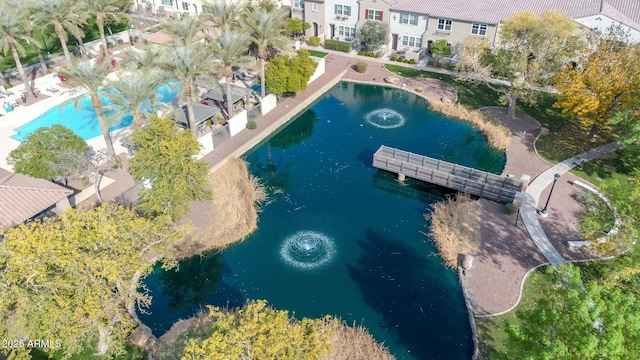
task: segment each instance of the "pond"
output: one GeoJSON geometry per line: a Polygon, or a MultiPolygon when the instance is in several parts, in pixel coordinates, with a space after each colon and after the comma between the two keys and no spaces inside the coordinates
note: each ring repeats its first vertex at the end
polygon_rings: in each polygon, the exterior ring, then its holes
{"type": "Polygon", "coordinates": [[[193,258],[182,262],[178,271],[155,271],[144,281],[154,296],[150,312],[141,318],[159,336],[178,319],[188,317],[205,304],[221,306],[240,306],[248,299],[266,299],[274,308],[290,310],[297,317],[320,317],[326,314],[342,317],[348,324],[362,324],[399,359],[469,359],[473,351],[472,335],[462,293],[455,272],[446,268],[427,236],[428,224],[424,217],[432,202],[442,200],[449,191],[417,181],[397,182],[393,175],[371,167],[373,154],[381,144],[496,173],[502,170],[505,160],[504,153],[488,147],[482,135],[468,124],[441,116],[430,111],[424,99],[401,90],[342,82],[333,88],[280,132],[246,156],[251,172],[260,177],[270,190],[270,200],[261,213],[257,231],[244,241],[219,254],[193,258]]]}

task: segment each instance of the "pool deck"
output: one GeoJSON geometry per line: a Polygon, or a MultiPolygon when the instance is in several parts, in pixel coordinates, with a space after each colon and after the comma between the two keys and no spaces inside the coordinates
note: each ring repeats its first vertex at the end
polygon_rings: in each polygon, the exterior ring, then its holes
{"type": "MultiPolygon", "coordinates": [[[[475,316],[485,316],[510,310],[519,301],[522,284],[529,270],[546,262],[544,257],[520,223],[515,227],[515,215],[505,216],[503,205],[482,200],[482,242],[475,254],[474,266],[463,279],[466,297],[475,316]]],[[[283,98],[275,109],[256,120],[259,127],[255,130],[243,130],[235,136],[224,141],[203,158],[212,169],[216,169],[228,158],[242,155],[283,126],[302,110],[310,105],[338,81],[342,80],[398,87],[416,93],[417,87],[422,87],[425,92],[418,94],[429,99],[455,101],[457,96],[450,88],[433,79],[407,79],[391,73],[384,66],[384,60],[326,51],[326,73],[310,84],[307,90],[290,98],[283,98]],[[365,74],[357,73],[354,68],[357,61],[364,61],[369,65],[365,74]],[[386,83],[384,79],[391,76],[401,79],[396,85],[386,83]]],[[[569,183],[576,177],[568,173],[557,183],[549,209],[549,217],[540,219],[540,225],[553,245],[567,261],[587,259],[589,255],[582,250],[569,249],[565,241],[580,238],[577,229],[579,206],[573,195],[578,191],[569,183]]],[[[514,120],[507,119],[500,108],[489,108],[490,112],[512,130],[512,141],[507,153],[507,163],[504,173],[519,176],[526,173],[533,179],[553,166],[536,155],[534,143],[540,130],[539,124],[533,119],[521,114],[514,120]]],[[[50,97],[26,107],[19,106],[15,111],[0,118],[0,167],[9,168],[5,156],[20,143],[10,138],[14,129],[30,121],[44,112],[70,98],[68,93],[52,95],[43,90],[57,81],[50,74],[35,80],[37,86],[50,97]]],[[[124,148],[114,138],[114,144],[124,166],[105,175],[115,180],[102,191],[104,200],[120,197],[128,201],[134,201],[139,184],[135,183],[126,169],[127,156],[124,148]]],[[[105,146],[100,136],[88,142],[97,149],[105,146]]],[[[539,195],[539,199],[546,199],[549,189],[548,185],[539,195]]],[[[192,213],[188,217],[206,217],[208,214],[192,213]]],[[[18,86],[10,90],[18,94],[22,90],[18,86]]],[[[89,203],[95,200],[95,196],[88,199],[89,203]]]]}

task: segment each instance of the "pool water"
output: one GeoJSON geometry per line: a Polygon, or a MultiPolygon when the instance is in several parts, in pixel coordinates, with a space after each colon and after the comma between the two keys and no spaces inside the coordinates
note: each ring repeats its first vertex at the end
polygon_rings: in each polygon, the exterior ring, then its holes
{"type": "Polygon", "coordinates": [[[383,87],[340,83],[280,132],[246,156],[251,172],[260,177],[271,192],[270,201],[261,212],[257,231],[244,241],[220,253],[194,257],[181,262],[178,271],[157,269],[144,280],[154,298],[148,314],[141,314],[141,319],[160,336],[178,319],[188,317],[206,304],[221,306],[240,306],[248,299],[267,299],[274,308],[290,310],[297,317],[320,317],[327,314],[340,317],[350,324],[363,325],[399,359],[469,359],[473,351],[472,335],[463,296],[455,273],[444,266],[431,242],[423,233],[428,232],[428,224],[424,217],[432,202],[441,200],[450,192],[418,181],[397,182],[393,175],[371,167],[373,154],[382,144],[496,173],[502,170],[505,160],[504,153],[489,148],[481,134],[466,123],[445,118],[430,111],[425,100],[409,93],[383,87]]]}
{"type": "MultiPolygon", "coordinates": [[[[72,99],[61,104],[49,110],[37,118],[26,124],[20,127],[15,129],[16,133],[12,138],[22,142],[27,135],[36,130],[42,127],[49,127],[55,124],[63,125],[69,128],[85,140],[87,140],[102,135],[95,110],[92,105],[89,95],[85,94],[78,100],[72,99]]],[[[156,92],[158,103],[169,103],[177,94],[177,90],[167,85],[158,88],[156,92]]],[[[112,131],[128,126],[132,123],[133,119],[131,115],[122,116],[120,121],[112,123],[109,128],[112,131]]],[[[101,97],[103,105],[107,106],[110,102],[107,98],[101,97]]],[[[112,114],[113,110],[106,110],[106,115],[112,114]]]]}

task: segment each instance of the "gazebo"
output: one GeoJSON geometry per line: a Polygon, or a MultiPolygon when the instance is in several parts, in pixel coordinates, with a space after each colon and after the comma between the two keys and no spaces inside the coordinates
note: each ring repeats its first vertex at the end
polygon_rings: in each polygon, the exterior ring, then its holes
{"type": "MultiPolygon", "coordinates": [[[[231,98],[233,104],[241,100],[244,100],[245,104],[249,102],[249,97],[254,91],[253,89],[234,85],[231,85],[231,98]]],[[[202,98],[216,101],[222,103],[226,103],[226,94],[225,85],[222,85],[222,88],[218,88],[210,89],[202,98]]]]}
{"type": "MultiPolygon", "coordinates": [[[[215,119],[215,116],[221,112],[219,108],[196,103],[194,103],[193,106],[195,121],[196,128],[201,131],[205,128],[207,120],[211,119],[215,119]]],[[[184,128],[189,128],[188,114],[186,105],[183,105],[177,108],[169,114],[169,117],[173,119],[176,123],[184,128]]]]}

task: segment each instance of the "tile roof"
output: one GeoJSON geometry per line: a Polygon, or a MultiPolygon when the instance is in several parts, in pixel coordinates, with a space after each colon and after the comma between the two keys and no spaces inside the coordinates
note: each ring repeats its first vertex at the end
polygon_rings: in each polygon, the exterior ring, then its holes
{"type": "MultiPolygon", "coordinates": [[[[525,11],[537,13],[542,13],[549,10],[558,10],[564,13],[568,18],[579,18],[599,14],[601,6],[601,0],[490,0],[479,1],[458,0],[399,0],[390,8],[395,10],[426,14],[431,17],[446,18],[457,20],[483,22],[490,24],[497,24],[503,19],[509,18],[514,12],[525,11]]],[[[625,0],[628,1],[639,1],[637,0],[625,0]]]]}
{"type": "Polygon", "coordinates": [[[54,205],[59,201],[70,195],[73,191],[43,179],[39,179],[21,174],[15,174],[0,168],[0,228],[14,226],[27,220],[54,205]]]}
{"type": "Polygon", "coordinates": [[[605,2],[612,6],[615,9],[627,17],[635,22],[635,23],[640,24],[640,0],[605,0],[605,2]]]}

